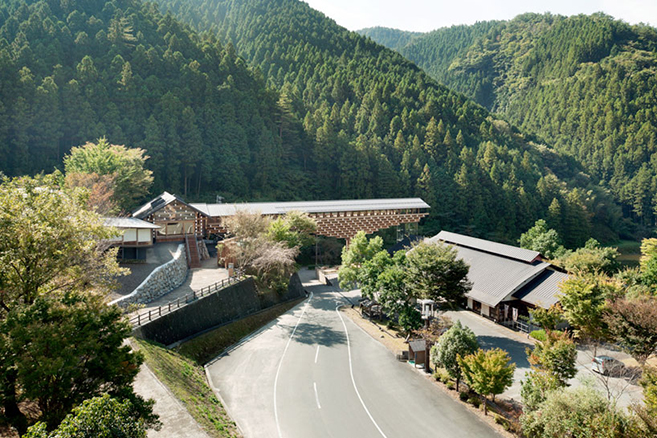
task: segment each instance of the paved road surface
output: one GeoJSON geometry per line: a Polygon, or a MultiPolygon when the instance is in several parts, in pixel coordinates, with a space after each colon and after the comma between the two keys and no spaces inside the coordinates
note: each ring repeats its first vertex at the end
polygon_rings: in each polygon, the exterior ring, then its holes
{"type": "Polygon", "coordinates": [[[310,438],[334,437],[391,438],[418,436],[476,438],[500,437],[465,407],[434,387],[426,378],[406,364],[398,362],[388,350],[336,310],[337,305],[344,303],[343,296],[333,288],[309,281],[305,272],[304,285],[314,294],[310,300],[287,313],[238,347],[208,366],[211,383],[219,392],[229,411],[247,438],[265,437],[310,438]]]}

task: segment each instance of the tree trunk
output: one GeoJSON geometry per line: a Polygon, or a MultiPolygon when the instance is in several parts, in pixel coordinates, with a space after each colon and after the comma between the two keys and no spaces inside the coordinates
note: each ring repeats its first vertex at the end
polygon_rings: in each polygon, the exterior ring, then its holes
{"type": "Polygon", "coordinates": [[[431,373],[430,360],[430,349],[431,349],[430,345],[428,341],[425,341],[425,369],[426,373],[431,373]]]}
{"type": "Polygon", "coordinates": [[[460,381],[460,377],[459,375],[456,379],[456,390],[458,394],[459,391],[459,385],[460,381]]]}
{"type": "Polygon", "coordinates": [[[483,398],[484,414],[486,417],[487,413],[487,397],[484,396],[483,398]]]}
{"type": "Polygon", "coordinates": [[[16,397],[16,386],[17,374],[15,370],[9,370],[5,375],[5,379],[4,404],[3,402],[5,416],[9,422],[18,432],[22,437],[27,431],[27,419],[23,413],[19,409],[16,397]]]}

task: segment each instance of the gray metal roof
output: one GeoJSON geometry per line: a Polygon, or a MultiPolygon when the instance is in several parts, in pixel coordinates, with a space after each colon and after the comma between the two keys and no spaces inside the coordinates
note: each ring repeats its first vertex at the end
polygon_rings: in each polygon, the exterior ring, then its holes
{"type": "Polygon", "coordinates": [[[284,202],[217,204],[195,203],[190,205],[194,208],[212,217],[227,216],[233,216],[237,211],[258,212],[264,215],[277,215],[284,214],[290,211],[299,211],[307,213],[322,213],[356,211],[410,209],[430,209],[429,205],[420,198],[398,198],[394,199],[339,200],[284,202]]]}
{"type": "Polygon", "coordinates": [[[428,240],[433,241],[439,240],[457,245],[471,248],[505,257],[522,261],[528,263],[535,261],[541,256],[539,252],[481,239],[445,231],[441,231],[440,233],[428,240]]]}
{"type": "Polygon", "coordinates": [[[104,225],[122,229],[158,229],[161,227],[151,223],[137,218],[131,217],[105,217],[104,220],[104,225]]]}
{"type": "Polygon", "coordinates": [[[415,352],[425,351],[426,347],[426,343],[425,340],[413,340],[408,343],[411,349],[415,352]]]}
{"type": "Polygon", "coordinates": [[[559,301],[558,294],[560,290],[559,284],[569,278],[568,275],[564,273],[548,269],[514,294],[513,297],[536,306],[542,307],[546,309],[555,304],[559,301]]]}
{"type": "Polygon", "coordinates": [[[493,307],[518,290],[550,266],[547,262],[540,262],[528,263],[458,245],[452,245],[458,250],[458,257],[464,260],[470,267],[468,278],[472,285],[472,290],[465,295],[493,307]]]}
{"type": "Polygon", "coordinates": [[[192,208],[197,210],[201,213],[205,214],[204,212],[195,207],[191,204],[186,203],[183,199],[177,196],[178,195],[171,194],[165,191],[162,194],[145,204],[140,207],[132,213],[132,216],[138,218],[142,219],[148,217],[153,213],[157,211],[176,200],[183,204],[188,205],[192,208]]]}

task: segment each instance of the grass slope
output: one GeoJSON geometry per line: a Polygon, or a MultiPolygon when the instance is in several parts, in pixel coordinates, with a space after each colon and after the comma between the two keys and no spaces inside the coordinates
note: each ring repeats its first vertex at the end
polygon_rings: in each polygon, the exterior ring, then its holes
{"type": "Polygon", "coordinates": [[[208,385],[203,367],[198,365],[193,361],[174,351],[169,350],[157,344],[138,339],[133,339],[133,345],[137,345],[139,350],[144,354],[146,364],[155,374],[185,406],[188,411],[192,416],[210,436],[220,438],[240,436],[238,429],[208,385]]]}

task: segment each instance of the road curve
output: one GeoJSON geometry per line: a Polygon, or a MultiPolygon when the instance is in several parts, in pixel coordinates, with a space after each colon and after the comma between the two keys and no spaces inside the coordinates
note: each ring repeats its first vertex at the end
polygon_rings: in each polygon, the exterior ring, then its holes
{"type": "Polygon", "coordinates": [[[236,347],[207,366],[211,384],[221,397],[246,438],[314,438],[331,437],[396,438],[416,436],[467,438],[500,438],[498,434],[465,407],[437,389],[408,365],[397,361],[387,349],[335,309],[344,303],[344,296],[334,288],[308,280],[303,283],[312,294],[310,299],[288,312],[236,347]]]}

